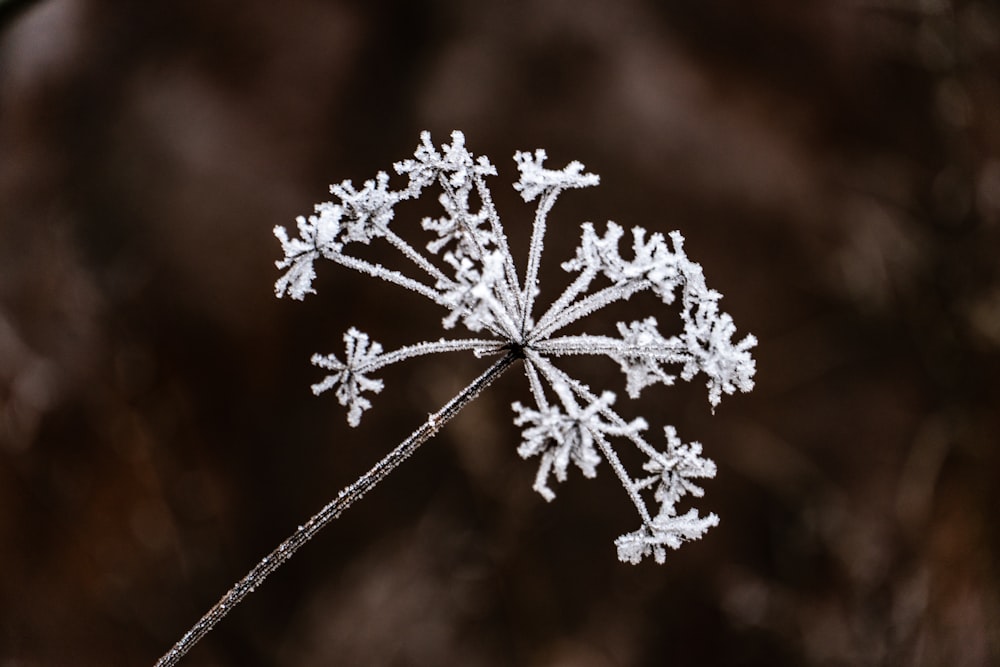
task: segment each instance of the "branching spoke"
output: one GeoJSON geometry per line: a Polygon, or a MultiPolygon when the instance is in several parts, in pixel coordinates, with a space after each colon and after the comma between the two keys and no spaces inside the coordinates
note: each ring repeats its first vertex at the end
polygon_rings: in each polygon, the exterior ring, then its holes
{"type": "Polygon", "coordinates": [[[381,354],[356,370],[366,373],[415,357],[444,352],[463,351],[472,351],[479,356],[485,356],[489,354],[497,354],[504,351],[505,342],[497,339],[467,339],[443,340],[420,343],[404,347],[389,353],[381,354]]]}
{"type": "Polygon", "coordinates": [[[563,312],[570,303],[579,295],[586,291],[596,276],[596,271],[592,269],[585,269],[571,282],[560,296],[539,319],[534,328],[536,330],[543,330],[549,323],[553,316],[563,312]]]}
{"type": "Polygon", "coordinates": [[[415,264],[433,278],[440,283],[447,284],[453,282],[442,271],[395,233],[390,230],[386,234],[386,240],[403,253],[404,256],[415,264]]]}
{"type": "Polygon", "coordinates": [[[533,352],[529,351],[526,357],[524,366],[526,375],[529,382],[529,388],[538,406],[543,410],[548,408],[548,402],[545,395],[534,360],[538,358],[533,352]]]}
{"type": "Polygon", "coordinates": [[[487,215],[495,242],[503,257],[506,280],[504,287],[507,302],[511,304],[511,311],[516,314],[525,310],[525,304],[519,298],[520,290],[518,277],[512,255],[510,251],[509,242],[503,228],[490,192],[486,186],[483,178],[477,177],[475,181],[477,191],[487,215]]]}
{"type": "Polygon", "coordinates": [[[441,294],[433,288],[408,277],[397,271],[388,269],[380,265],[351,256],[338,253],[333,259],[339,264],[346,267],[403,287],[418,293],[439,304],[446,305],[441,294]]]}
{"type": "Polygon", "coordinates": [[[666,340],[666,342],[645,345],[625,344],[622,339],[605,336],[581,335],[577,336],[566,336],[548,339],[534,345],[535,349],[542,353],[555,356],[576,355],[603,355],[615,357],[646,357],[654,360],[670,362],[682,362],[688,360],[691,356],[686,344],[676,336],[666,340]]]}
{"type": "Polygon", "coordinates": [[[531,314],[535,297],[538,291],[537,281],[546,228],[547,215],[559,193],[559,189],[553,189],[543,194],[536,212],[529,249],[529,256],[525,279],[522,290],[522,299],[523,307],[521,323],[521,334],[525,333],[531,314]]]}
{"type": "Polygon", "coordinates": [[[648,281],[634,280],[623,284],[606,287],[575,302],[560,312],[554,312],[550,309],[535,328],[531,337],[535,340],[544,340],[560,329],[582,318],[615,302],[627,300],[637,293],[650,287],[648,281]]]}

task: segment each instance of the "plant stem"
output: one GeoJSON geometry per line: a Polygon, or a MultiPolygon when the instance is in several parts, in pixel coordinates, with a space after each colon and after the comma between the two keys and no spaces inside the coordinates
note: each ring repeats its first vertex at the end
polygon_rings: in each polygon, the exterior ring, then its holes
{"type": "Polygon", "coordinates": [[[341,491],[338,496],[314,515],[252,569],[238,582],[165,654],[156,662],[156,667],[173,667],[203,637],[239,603],[325,526],[360,499],[406,459],[494,381],[515,361],[523,356],[519,348],[510,351],[424,422],[418,429],[352,484],[341,491]]]}

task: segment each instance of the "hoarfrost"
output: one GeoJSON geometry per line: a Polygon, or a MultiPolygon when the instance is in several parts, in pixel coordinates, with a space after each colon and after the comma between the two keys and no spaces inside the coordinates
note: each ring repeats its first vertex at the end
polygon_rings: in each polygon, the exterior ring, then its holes
{"type": "Polygon", "coordinates": [[[645,440],[646,421],[640,417],[628,421],[618,413],[613,392],[597,394],[559,368],[554,361],[569,355],[604,356],[618,365],[625,377],[626,394],[635,399],[647,388],[705,375],[709,402],[714,410],[724,394],[752,390],[756,368],[751,352],[757,340],[750,334],[737,341],[732,317],[718,308],[722,295],[707,286],[701,266],[687,257],[681,233],[664,234],[633,226],[624,256],[621,247],[626,231],[611,221],[600,234],[592,223],[582,223],[579,244],[572,258],[561,265],[572,277],[560,296],[539,314],[534,309],[549,211],[563,190],[596,186],[600,178],[575,161],[560,170],[544,167],[545,150],[515,153],[519,179],[513,186],[527,204],[537,200],[528,258],[522,279],[519,275],[485,179],[498,173],[488,158],[475,156],[467,149],[464,133],[453,131],[450,143],[436,146],[425,131],[412,158],[395,163],[395,172],[407,180],[405,187],[393,189],[386,171],[357,188],[348,180],[330,188],[336,201],[317,204],[312,215],[297,218],[297,238],[281,227],[274,229],[285,256],[276,264],[283,272],[275,284],[276,295],[301,299],[314,292],[315,261],[324,259],[414,291],[443,309],[442,326],[448,330],[460,325],[484,337],[419,343],[388,353],[354,327],[346,333],[344,362],[335,355],[314,355],[313,364],[332,372],[312,388],[317,394],[332,389],[354,427],[371,404],[369,396],[381,392],[383,383],[369,375],[377,369],[412,357],[442,352],[471,351],[477,356],[515,352],[523,360],[533,405],[514,402],[514,424],[522,428],[521,457],[539,459],[534,488],[548,501],[555,497],[550,480],[566,481],[572,463],[585,477],[594,477],[602,460],[607,462],[635,506],[641,521],[640,528],[615,540],[620,560],[636,564],[648,555],[662,564],[669,549],[700,537],[719,520],[713,512],[702,517],[694,507],[682,513],[678,506],[687,496],[702,498],[703,488],[695,481],[713,477],[717,469],[698,443],[683,444],[672,426],[665,426],[666,446],[662,451],[645,440]],[[618,336],[559,334],[567,326],[613,303],[627,300],[646,290],[678,313],[684,330],[672,337],[662,336],[655,316],[617,325],[618,336]],[[393,230],[396,206],[436,187],[442,215],[424,218],[418,226],[434,236],[418,251],[393,230]],[[412,267],[408,274],[350,254],[352,243],[368,244],[380,239],[392,245],[412,267]],[[634,477],[619,458],[618,447],[634,446],[648,461],[634,477]]]}

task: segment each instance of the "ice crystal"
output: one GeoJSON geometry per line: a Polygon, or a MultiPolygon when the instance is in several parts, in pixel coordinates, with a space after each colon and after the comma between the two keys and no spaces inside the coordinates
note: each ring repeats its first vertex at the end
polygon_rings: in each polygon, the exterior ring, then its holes
{"type": "Polygon", "coordinates": [[[563,190],[595,186],[600,180],[576,161],[559,170],[545,167],[545,151],[517,152],[514,157],[519,177],[514,187],[526,203],[538,200],[525,272],[519,276],[485,178],[498,174],[489,159],[472,156],[460,131],[439,148],[425,131],[412,158],[394,164],[395,172],[408,180],[404,187],[393,190],[384,171],[357,190],[349,180],[330,188],[335,200],[316,205],[313,215],[297,218],[297,239],[280,226],[274,230],[285,255],[276,265],[283,271],[275,286],[277,295],[301,299],[313,292],[314,262],[324,259],[417,292],[444,310],[442,326],[449,330],[460,324],[481,337],[418,343],[389,353],[354,327],[346,333],[344,362],[335,355],[314,355],[313,363],[332,372],[312,388],[317,393],[333,389],[353,427],[372,403],[366,394],[380,393],[383,384],[370,375],[380,368],[412,357],[448,351],[473,351],[476,355],[505,354],[522,358],[534,407],[514,402],[514,423],[523,429],[519,455],[540,460],[533,488],[549,501],[555,497],[549,480],[565,481],[571,462],[586,477],[595,477],[600,462],[607,461],[638,511],[641,527],[616,539],[619,559],[636,564],[648,555],[663,563],[667,549],[698,538],[719,521],[714,513],[701,516],[693,507],[682,514],[677,505],[686,496],[701,497],[704,491],[694,480],[715,477],[715,463],[703,457],[700,443],[683,444],[672,425],[665,427],[666,449],[659,449],[645,439],[646,421],[640,417],[628,421],[618,413],[612,391],[594,392],[559,368],[554,360],[571,355],[606,356],[624,372],[626,394],[634,399],[646,388],[704,376],[713,410],[723,395],[752,389],[755,364],[750,352],[757,342],[751,334],[734,343],[736,329],[731,317],[719,309],[720,294],[707,287],[701,266],[687,257],[680,232],[665,235],[634,227],[625,253],[620,246],[626,230],[610,221],[601,234],[591,223],[584,223],[576,254],[561,266],[574,277],[550,306],[536,313],[537,280],[549,211],[563,190]],[[663,337],[655,317],[617,324],[618,336],[561,334],[566,327],[615,302],[623,301],[647,290],[680,314],[683,332],[663,337]],[[433,235],[421,252],[392,229],[397,204],[420,197],[427,188],[438,188],[442,216],[424,218],[419,226],[433,235]],[[409,275],[351,254],[352,245],[370,243],[380,238],[394,247],[413,265],[409,275]],[[616,451],[625,442],[647,459],[641,474],[629,474],[616,451]]]}

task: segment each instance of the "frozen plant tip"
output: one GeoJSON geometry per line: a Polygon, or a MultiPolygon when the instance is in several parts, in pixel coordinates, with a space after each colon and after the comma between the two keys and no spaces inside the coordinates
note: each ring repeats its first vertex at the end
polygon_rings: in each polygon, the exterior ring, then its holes
{"type": "Polygon", "coordinates": [[[312,388],[316,394],[332,390],[355,427],[384,383],[375,377],[380,368],[414,357],[445,352],[470,351],[478,357],[499,356],[489,368],[363,476],[319,512],[235,586],[158,664],[172,665],[232,607],[321,528],[368,491],[517,360],[522,361],[533,406],[513,403],[514,424],[523,428],[519,455],[540,461],[533,487],[548,501],[556,497],[550,482],[566,480],[572,463],[586,477],[594,477],[601,462],[606,460],[638,512],[640,528],[616,538],[617,555],[623,562],[638,563],[647,556],[662,564],[668,549],[699,538],[719,522],[717,515],[677,509],[684,496],[702,497],[703,491],[694,480],[714,477],[716,468],[697,442],[684,444],[672,426],[665,426],[665,449],[659,449],[646,434],[649,425],[642,417],[627,421],[616,409],[616,395],[610,391],[596,392],[558,367],[559,358],[576,355],[605,356],[621,368],[630,399],[652,386],[703,376],[713,410],[723,395],[752,389],[755,364],[750,352],[757,342],[751,334],[736,342],[733,319],[719,308],[721,294],[707,287],[701,266],[686,257],[680,232],[663,236],[635,226],[629,233],[611,221],[602,232],[585,222],[575,255],[561,267],[572,276],[561,294],[543,310],[535,307],[548,213],[563,190],[596,186],[600,179],[575,161],[560,170],[545,167],[545,151],[515,153],[519,179],[513,186],[526,203],[537,201],[524,277],[520,277],[485,179],[498,173],[490,160],[469,153],[462,132],[454,131],[450,143],[436,146],[424,131],[413,157],[393,165],[406,184],[393,190],[388,173],[380,172],[357,189],[350,180],[331,187],[333,201],[316,205],[313,214],[297,218],[297,236],[278,226],[274,231],[284,252],[275,294],[299,300],[314,292],[315,264],[323,259],[416,292],[443,309],[442,328],[449,330],[460,324],[474,336],[421,342],[388,352],[355,327],[344,334],[345,352],[312,356],[313,364],[331,372],[312,388]],[[682,332],[665,337],[655,317],[617,324],[618,336],[562,333],[568,326],[615,302],[647,291],[680,313],[682,332]],[[421,196],[429,187],[438,191],[442,215],[424,218],[419,226],[432,236],[421,250],[392,230],[397,205],[421,196]],[[352,251],[376,241],[388,243],[401,254],[407,273],[372,262],[352,251]],[[637,474],[628,471],[617,453],[622,446],[634,447],[647,462],[637,474]]]}
{"type": "Polygon", "coordinates": [[[698,466],[679,465],[681,453],[702,451],[697,443],[681,448],[672,429],[665,453],[644,439],[645,420],[625,421],[612,407],[616,396],[607,390],[598,396],[556,366],[552,359],[569,355],[604,355],[618,363],[626,376],[626,393],[635,399],[646,386],[672,383],[677,379],[664,368],[676,364],[684,381],[704,373],[713,408],[725,393],[752,389],[755,366],[749,351],[756,342],[752,335],[733,343],[735,328],[729,315],[718,310],[719,293],[706,287],[701,267],[685,256],[682,236],[674,231],[668,239],[639,227],[631,229],[631,252],[623,257],[620,248],[625,230],[611,222],[602,235],[589,223],[584,224],[576,256],[562,266],[576,276],[558,299],[536,318],[534,304],[548,212],[563,189],[596,186],[600,179],[575,161],[562,169],[546,169],[544,150],[514,154],[520,177],[514,187],[526,202],[538,200],[525,278],[520,280],[485,179],[497,170],[484,156],[477,159],[466,149],[464,135],[458,131],[439,151],[425,131],[413,159],[395,164],[396,173],[409,177],[406,188],[390,190],[388,174],[381,172],[358,191],[349,180],[330,188],[338,201],[318,204],[313,215],[298,218],[299,238],[290,238],[284,227],[274,229],[286,254],[277,266],[285,272],[276,285],[277,295],[301,299],[313,291],[314,261],[326,259],[416,291],[447,310],[442,327],[451,329],[459,322],[481,338],[431,341],[383,354],[381,346],[353,328],[344,336],[347,344],[343,364],[333,355],[313,357],[313,363],[336,372],[313,387],[317,393],[334,388],[340,403],[348,408],[348,422],[354,427],[371,403],[360,391],[380,392],[382,383],[367,376],[381,367],[412,356],[465,349],[480,355],[508,353],[522,358],[536,409],[514,403],[515,424],[524,427],[520,456],[541,458],[534,488],[549,501],[556,496],[548,483],[550,475],[563,482],[570,461],[587,477],[595,476],[598,463],[607,460],[640,513],[641,529],[617,539],[620,559],[635,563],[648,554],[663,563],[666,546],[677,548],[683,541],[697,538],[718,521],[716,515],[677,514],[677,492],[699,488],[683,482],[688,476],[712,477],[716,468],[708,459],[698,466]],[[559,334],[565,327],[599,309],[647,289],[669,305],[678,300],[684,333],[669,338],[659,334],[656,318],[617,324],[620,337],[559,334]],[[390,229],[395,204],[417,197],[434,184],[441,188],[442,218],[424,218],[422,228],[435,234],[422,254],[390,229]],[[383,237],[415,265],[416,278],[350,255],[353,243],[366,244],[383,237]],[[665,472],[659,481],[633,478],[620,462],[614,442],[629,442],[665,472]],[[641,493],[650,487],[659,506],[654,514],[641,493]]]}

